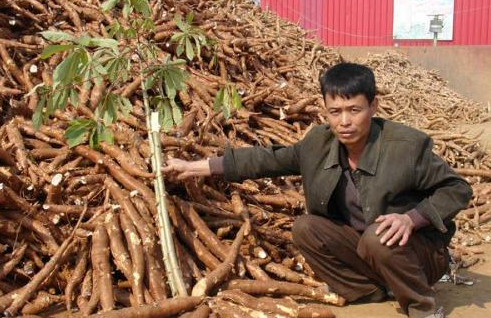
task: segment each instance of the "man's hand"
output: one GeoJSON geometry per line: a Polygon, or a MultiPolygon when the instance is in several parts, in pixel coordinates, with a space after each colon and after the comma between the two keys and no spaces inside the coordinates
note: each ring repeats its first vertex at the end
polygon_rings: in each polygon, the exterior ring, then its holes
{"type": "Polygon", "coordinates": [[[162,167],[161,171],[165,174],[173,172],[178,172],[177,179],[182,180],[192,177],[199,176],[210,176],[211,173],[208,160],[191,161],[191,162],[179,159],[172,159],[167,160],[165,167],[162,167]]]}
{"type": "Polygon", "coordinates": [[[414,224],[411,218],[406,214],[395,214],[382,215],[377,218],[374,222],[380,223],[376,231],[376,235],[381,234],[384,230],[388,228],[380,240],[381,244],[386,244],[387,246],[391,246],[395,243],[399,241],[399,246],[402,246],[406,244],[414,228],[414,224]]]}

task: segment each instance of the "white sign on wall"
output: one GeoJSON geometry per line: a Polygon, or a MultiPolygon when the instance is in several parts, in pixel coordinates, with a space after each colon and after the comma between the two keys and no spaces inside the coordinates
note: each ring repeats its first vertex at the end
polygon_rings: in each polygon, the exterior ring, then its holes
{"type": "Polygon", "coordinates": [[[394,10],[393,33],[395,39],[433,39],[433,33],[429,33],[429,25],[432,18],[430,15],[437,14],[442,14],[443,24],[443,31],[437,35],[439,40],[452,40],[453,34],[454,0],[394,0],[394,10]]]}

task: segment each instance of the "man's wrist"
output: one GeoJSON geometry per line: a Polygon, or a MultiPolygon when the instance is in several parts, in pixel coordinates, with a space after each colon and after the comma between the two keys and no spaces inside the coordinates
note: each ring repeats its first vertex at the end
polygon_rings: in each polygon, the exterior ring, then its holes
{"type": "Polygon", "coordinates": [[[209,170],[211,175],[223,175],[224,173],[224,161],[223,156],[213,156],[208,159],[209,170]]]}
{"type": "Polygon", "coordinates": [[[209,176],[211,175],[208,160],[201,160],[197,161],[194,161],[189,163],[189,169],[192,173],[193,175],[200,176],[209,176]]]}
{"type": "Polygon", "coordinates": [[[413,229],[417,230],[430,224],[431,222],[423,216],[420,212],[413,208],[414,209],[409,210],[406,214],[411,220],[413,225],[413,229]]]}

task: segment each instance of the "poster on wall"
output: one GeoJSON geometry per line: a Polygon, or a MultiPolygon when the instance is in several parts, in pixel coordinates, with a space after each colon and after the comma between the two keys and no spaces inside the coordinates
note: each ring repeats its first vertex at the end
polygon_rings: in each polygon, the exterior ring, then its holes
{"type": "Polygon", "coordinates": [[[443,26],[442,33],[438,34],[438,40],[452,40],[453,34],[454,0],[394,0],[394,10],[393,33],[395,39],[433,39],[433,33],[429,32],[430,21],[433,17],[431,15],[439,14],[443,22],[443,26]]]}

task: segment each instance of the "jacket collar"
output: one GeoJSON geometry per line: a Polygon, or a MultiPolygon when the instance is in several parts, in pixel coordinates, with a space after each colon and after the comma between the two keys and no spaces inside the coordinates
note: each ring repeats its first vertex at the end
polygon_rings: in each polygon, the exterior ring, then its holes
{"type": "MultiPolygon", "coordinates": [[[[368,140],[358,163],[358,169],[366,172],[374,176],[376,172],[381,149],[381,137],[380,139],[381,130],[380,126],[372,119],[368,140]]],[[[332,142],[330,148],[329,153],[325,162],[324,169],[332,168],[341,164],[339,154],[340,149],[340,144],[339,139],[335,137],[332,142]]]]}

